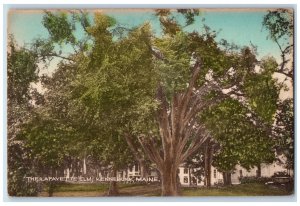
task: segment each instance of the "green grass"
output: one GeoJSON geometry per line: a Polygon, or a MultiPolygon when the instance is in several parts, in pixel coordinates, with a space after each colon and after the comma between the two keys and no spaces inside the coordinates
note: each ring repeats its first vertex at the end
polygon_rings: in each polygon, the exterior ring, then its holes
{"type": "MultiPolygon", "coordinates": [[[[223,187],[215,188],[217,187],[207,188],[181,188],[181,196],[273,196],[288,195],[293,194],[281,188],[272,187],[263,184],[253,183],[248,184],[234,185],[233,186],[223,187]]],[[[105,196],[109,186],[108,184],[91,183],[85,184],[78,184],[62,183],[64,184],[57,185],[54,190],[53,196],[68,197],[74,196],[83,197],[98,197],[105,196]]],[[[160,185],[154,184],[149,185],[139,184],[121,184],[120,182],[119,187],[120,196],[160,196],[161,190],[160,185]]],[[[39,196],[46,196],[48,195],[45,189],[39,196]]]]}
{"type": "Polygon", "coordinates": [[[184,188],[182,192],[182,196],[276,196],[285,195],[289,195],[292,193],[282,189],[268,186],[263,184],[254,183],[251,183],[247,184],[243,184],[230,186],[226,187],[216,188],[184,188]]]}
{"type": "Polygon", "coordinates": [[[75,184],[66,183],[59,185],[53,190],[56,192],[64,192],[81,191],[86,191],[84,192],[93,191],[107,191],[109,186],[108,184],[94,184],[90,183],[82,184],[75,184]]]}

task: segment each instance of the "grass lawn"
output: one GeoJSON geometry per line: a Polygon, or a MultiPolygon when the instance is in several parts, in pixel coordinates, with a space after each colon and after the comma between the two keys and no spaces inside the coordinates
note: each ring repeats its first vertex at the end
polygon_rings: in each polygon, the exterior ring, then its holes
{"type": "MultiPolygon", "coordinates": [[[[272,187],[262,184],[252,183],[247,184],[235,185],[232,186],[216,188],[181,188],[181,196],[277,196],[288,195],[293,194],[281,188],[272,187]]],[[[98,197],[105,196],[108,189],[109,184],[61,184],[56,187],[53,194],[54,197],[98,197]]],[[[119,188],[120,196],[160,196],[161,190],[160,185],[154,184],[149,185],[133,184],[119,184],[119,188]]],[[[44,191],[40,193],[40,196],[48,196],[48,192],[44,191]]]]}
{"type": "Polygon", "coordinates": [[[269,186],[262,184],[254,183],[250,183],[248,184],[232,185],[232,186],[217,188],[184,188],[182,191],[182,196],[273,196],[288,195],[292,194],[292,193],[285,190],[285,189],[269,186]]]}

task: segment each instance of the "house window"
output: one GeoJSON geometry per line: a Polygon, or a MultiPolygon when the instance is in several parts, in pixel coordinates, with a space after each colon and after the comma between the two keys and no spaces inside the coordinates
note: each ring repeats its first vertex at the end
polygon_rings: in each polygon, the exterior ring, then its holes
{"type": "Polygon", "coordinates": [[[130,166],[129,169],[130,172],[134,171],[133,170],[133,166],[130,166]]]}
{"type": "Polygon", "coordinates": [[[214,178],[217,178],[217,172],[215,168],[214,171],[214,178]]]}
{"type": "Polygon", "coordinates": [[[184,168],[184,174],[188,174],[188,169],[186,168],[184,168]]]}
{"type": "Polygon", "coordinates": [[[188,183],[188,177],[185,176],[183,180],[184,183],[188,183]]]}
{"type": "Polygon", "coordinates": [[[244,171],[240,170],[239,169],[240,177],[243,177],[243,172],[244,171]]]}

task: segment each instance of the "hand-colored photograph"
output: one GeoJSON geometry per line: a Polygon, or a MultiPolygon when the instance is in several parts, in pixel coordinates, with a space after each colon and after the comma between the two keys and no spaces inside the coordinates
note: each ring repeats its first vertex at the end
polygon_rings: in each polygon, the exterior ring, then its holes
{"type": "Polygon", "coordinates": [[[7,17],[7,147],[7,192],[10,197],[115,197],[133,196],[144,197],[175,196],[179,197],[254,196],[272,196],[293,197],[294,191],[294,8],[179,8],[165,9],[9,9],[7,17]]]}

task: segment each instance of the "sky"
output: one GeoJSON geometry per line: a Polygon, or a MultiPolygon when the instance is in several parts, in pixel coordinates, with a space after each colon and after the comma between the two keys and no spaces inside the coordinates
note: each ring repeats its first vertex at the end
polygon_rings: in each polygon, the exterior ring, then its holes
{"type": "MultiPolygon", "coordinates": [[[[250,45],[250,42],[258,47],[258,57],[259,59],[265,56],[273,56],[278,60],[280,57],[280,53],[276,44],[268,38],[267,40],[268,33],[262,26],[263,18],[267,11],[262,9],[258,10],[253,9],[251,10],[217,10],[212,9],[208,10],[203,10],[200,17],[197,17],[195,24],[186,28],[191,31],[194,30],[201,31],[203,26],[202,19],[205,18],[205,22],[211,29],[219,32],[217,38],[219,40],[223,38],[229,42],[233,42],[238,45],[243,46],[250,45]]],[[[9,12],[8,21],[8,33],[13,34],[19,45],[23,45],[30,42],[37,37],[47,37],[48,35],[47,30],[43,27],[42,22],[43,10],[29,10],[25,11],[17,10],[13,10],[9,12]]],[[[160,34],[159,23],[152,10],[146,9],[148,10],[106,10],[105,13],[115,18],[119,24],[126,26],[137,26],[147,21],[151,23],[152,27],[156,34],[160,34]]],[[[80,36],[80,33],[76,34],[80,36]]]]}

